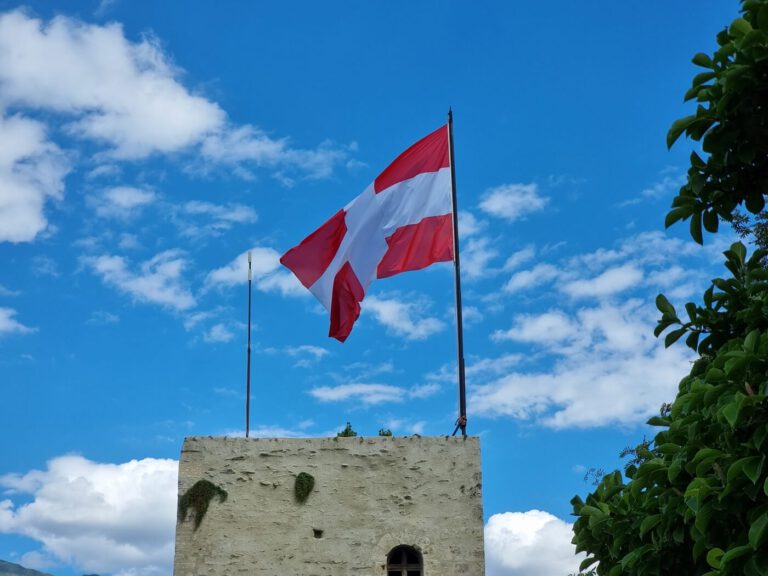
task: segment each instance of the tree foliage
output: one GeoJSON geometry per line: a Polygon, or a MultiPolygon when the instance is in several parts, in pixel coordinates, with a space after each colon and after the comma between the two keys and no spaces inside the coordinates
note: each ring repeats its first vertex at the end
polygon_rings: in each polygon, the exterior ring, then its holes
{"type": "MultiPolygon", "coordinates": [[[[586,500],[572,499],[576,550],[589,553],[580,569],[594,569],[598,575],[722,575],[755,576],[768,574],[768,321],[768,275],[765,250],[759,249],[749,256],[743,244],[735,242],[724,255],[728,275],[714,280],[702,297],[702,304],[687,303],[684,318],[662,294],[655,303],[662,315],[655,332],[669,346],[681,339],[699,356],[681,383],[675,400],[647,423],[661,428],[654,438],[631,451],[632,459],[622,475],[619,470],[605,476],[586,500]]],[[[668,137],[669,146],[683,133],[702,144],[703,156],[693,153],[687,179],[667,216],[667,225],[689,217],[691,238],[702,243],[702,228],[716,233],[719,219],[733,221],[742,207],[754,215],[763,212],[768,183],[768,0],[742,0],[742,16],[717,36],[718,48],[714,55],[697,54],[692,61],[707,70],[696,76],[686,98],[700,101],[696,114],[674,122],[668,137]]]]}
{"type": "Polygon", "coordinates": [[[337,433],[337,437],[355,437],[358,435],[356,431],[354,431],[350,423],[351,422],[347,422],[345,428],[341,431],[337,433]]]}
{"type": "Polygon", "coordinates": [[[690,218],[690,234],[697,242],[702,243],[702,227],[711,233],[717,231],[720,218],[731,222],[738,206],[743,205],[750,214],[759,214],[765,206],[765,196],[768,191],[768,35],[768,3],[764,0],[742,0],[742,16],[717,35],[718,48],[711,56],[703,53],[696,54],[692,62],[704,70],[695,76],[685,99],[698,101],[696,112],[675,122],[668,133],[667,143],[670,147],[683,133],[700,144],[706,159],[695,152],[691,154],[691,163],[687,180],[674,200],[672,210],[666,215],[666,226],[690,218]]]}

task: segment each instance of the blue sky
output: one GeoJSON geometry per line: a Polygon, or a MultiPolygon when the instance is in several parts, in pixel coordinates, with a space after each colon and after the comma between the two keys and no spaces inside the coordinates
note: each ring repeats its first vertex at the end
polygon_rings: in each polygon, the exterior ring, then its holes
{"type": "Polygon", "coordinates": [[[244,253],[254,250],[252,431],[264,436],[325,436],[340,430],[348,420],[362,436],[390,427],[394,434],[449,435],[456,416],[452,268],[445,264],[373,283],[351,336],[344,345],[327,338],[328,316],[276,259],[362,191],[401,150],[444,123],[448,106],[453,106],[465,308],[469,433],[482,435],[487,572],[491,576],[568,574],[579,566],[569,543],[570,497],[588,492],[587,469],[620,467],[618,451],[652,433],[643,422],[673,396],[691,357],[681,346],[666,350],[653,337],[655,295],[662,291],[678,304],[697,297],[719,270],[726,239],[709,238],[702,249],[686,238],[684,228],[663,231],[664,213],[685,173],[688,143],[666,151],[665,130],[689,109],[681,100],[694,73],[693,53],[712,50],[715,34],[736,15],[737,3],[652,1],[639,4],[504,2],[229,2],[71,1],[54,8],[45,1],[22,4],[0,0],[0,455],[0,558],[66,576],[88,572],[126,576],[169,575],[172,562],[177,458],[184,435],[242,434],[244,425],[246,285],[244,253]]]}

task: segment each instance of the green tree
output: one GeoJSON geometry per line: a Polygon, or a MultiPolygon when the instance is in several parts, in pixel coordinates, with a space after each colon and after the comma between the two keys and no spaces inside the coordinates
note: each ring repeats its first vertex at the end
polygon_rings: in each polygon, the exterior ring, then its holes
{"type": "MultiPolygon", "coordinates": [[[[722,575],[755,576],[768,574],[768,289],[767,251],[758,248],[750,257],[742,243],[735,243],[725,252],[727,275],[714,280],[703,295],[702,304],[687,303],[685,321],[662,294],[655,301],[662,315],[655,332],[658,337],[664,332],[667,347],[685,336],[685,344],[699,354],[690,372],[680,383],[677,397],[648,423],[661,429],[653,439],[630,451],[632,459],[624,470],[605,475],[587,499],[573,498],[575,545],[589,555],[580,569],[594,568],[598,575],[722,575]]],[[[690,234],[697,243],[703,243],[702,229],[716,233],[719,221],[738,222],[741,209],[758,218],[742,222],[762,245],[753,223],[760,224],[768,187],[768,0],[741,0],[741,16],[717,36],[718,49],[713,55],[697,54],[692,61],[706,70],[695,77],[685,99],[698,99],[697,113],[674,123],[667,138],[670,147],[682,133],[701,143],[702,155],[693,152],[687,181],[681,188],[666,219],[667,226],[690,218],[690,234]]]]}
{"type": "Polygon", "coordinates": [[[345,428],[341,431],[337,433],[337,437],[355,437],[358,435],[357,432],[352,429],[350,422],[347,422],[345,428]]]}

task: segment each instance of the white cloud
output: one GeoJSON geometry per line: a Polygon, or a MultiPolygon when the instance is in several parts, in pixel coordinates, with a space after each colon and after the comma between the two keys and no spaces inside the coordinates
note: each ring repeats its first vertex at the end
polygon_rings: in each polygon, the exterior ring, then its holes
{"type": "Polygon", "coordinates": [[[508,184],[488,189],[484,194],[479,206],[485,213],[512,221],[518,220],[529,214],[543,210],[549,199],[539,193],[538,186],[534,183],[528,184],[508,184]]]}
{"type": "Polygon", "coordinates": [[[36,255],[31,260],[31,270],[35,275],[42,276],[59,277],[60,275],[57,261],[50,257],[43,255],[36,255]]]}
{"type": "Polygon", "coordinates": [[[104,325],[111,324],[119,322],[120,319],[118,315],[106,311],[98,310],[94,311],[86,322],[87,324],[104,325]]]}
{"type": "Polygon", "coordinates": [[[33,332],[34,329],[24,325],[19,322],[14,318],[17,314],[16,310],[8,308],[0,307],[0,335],[5,334],[16,333],[21,334],[33,332]]]}
{"type": "Polygon", "coordinates": [[[183,73],[165,52],[157,39],[148,34],[135,43],[126,38],[121,24],[88,24],[73,18],[58,16],[49,21],[34,18],[21,9],[0,14],[0,108],[11,106],[56,113],[65,117],[65,130],[71,135],[104,144],[113,160],[140,159],[158,153],[199,152],[209,165],[229,165],[246,177],[250,166],[274,167],[279,178],[290,179],[285,171],[318,178],[329,176],[336,165],[345,162],[352,147],[343,149],[326,142],[313,149],[295,149],[285,138],[275,139],[257,127],[233,125],[218,104],[184,86],[181,81],[183,73]]]}
{"type": "Polygon", "coordinates": [[[83,261],[106,283],[131,296],[137,301],[158,304],[168,308],[180,311],[194,307],[196,303],[194,296],[184,284],[182,274],[187,264],[184,253],[178,250],[170,250],[159,253],[149,260],[141,263],[137,272],[132,271],[129,264],[123,257],[111,255],[84,258],[83,261]]]}
{"type": "Polygon", "coordinates": [[[444,329],[445,325],[441,320],[431,317],[424,317],[423,312],[428,306],[426,302],[422,300],[406,302],[396,298],[386,298],[370,296],[364,300],[364,309],[373,315],[376,320],[387,328],[392,334],[404,337],[409,340],[423,340],[444,329]]]}
{"type": "Polygon", "coordinates": [[[210,216],[216,220],[221,222],[236,223],[251,223],[256,221],[257,217],[255,212],[252,208],[238,204],[218,205],[209,202],[199,201],[191,201],[183,204],[182,209],[185,213],[195,215],[205,215],[210,216]]]}
{"type": "Polygon", "coordinates": [[[490,275],[497,272],[490,267],[489,263],[498,255],[498,251],[491,245],[491,241],[488,237],[470,238],[461,249],[461,265],[462,274],[469,279],[475,279],[490,275]]]}
{"type": "Polygon", "coordinates": [[[460,238],[468,238],[479,233],[481,231],[486,227],[486,223],[479,220],[470,212],[460,210],[458,214],[458,225],[460,238]]]}
{"type": "Polygon", "coordinates": [[[618,247],[608,249],[602,248],[589,253],[577,255],[562,264],[570,269],[581,271],[585,274],[599,271],[614,264],[624,264],[629,261],[636,266],[659,266],[676,264],[684,257],[692,257],[708,255],[716,261],[720,260],[720,253],[724,248],[711,243],[702,248],[691,242],[668,236],[662,232],[654,231],[641,233],[624,239],[618,243],[618,247]]]}
{"type": "Polygon", "coordinates": [[[249,224],[257,221],[257,214],[252,208],[239,204],[231,203],[224,205],[220,205],[209,202],[197,201],[189,201],[178,207],[174,212],[175,218],[182,234],[189,237],[212,236],[220,235],[238,224],[249,224]]]}
{"type": "Polygon", "coordinates": [[[107,143],[117,158],[142,158],[154,152],[174,152],[196,143],[207,134],[221,128],[226,116],[218,105],[191,93],[178,82],[179,73],[154,38],[146,37],[136,44],[126,40],[120,24],[90,25],[61,15],[46,23],[17,10],[0,16],[0,81],[3,99],[8,103],[61,112],[73,116],[68,128],[75,135],[107,143]]]}
{"type": "MultiPolygon", "coordinates": [[[[652,300],[661,288],[675,301],[692,293],[695,285],[705,283],[713,274],[712,264],[719,260],[720,245],[701,248],[657,232],[646,232],[618,241],[615,247],[601,249],[551,262],[539,262],[533,269],[514,272],[502,291],[530,295],[526,304],[538,310],[513,316],[510,326],[493,332],[491,338],[498,343],[514,342],[517,348],[526,347],[526,361],[494,374],[481,371],[470,376],[472,395],[471,409],[480,415],[512,417],[555,428],[615,425],[632,426],[640,424],[674,396],[679,380],[689,371],[692,352],[681,344],[664,350],[663,342],[652,335],[659,315],[652,300]],[[593,299],[588,305],[582,304],[585,298],[593,299]],[[549,284],[545,289],[531,290],[549,284]]],[[[494,363],[492,357],[474,361],[494,363]]]]}
{"type": "Polygon", "coordinates": [[[658,199],[678,190],[687,180],[687,175],[679,172],[676,168],[669,168],[662,172],[661,179],[656,182],[649,187],[642,190],[641,195],[646,198],[658,199]]]}
{"type": "MultiPolygon", "coordinates": [[[[463,323],[466,328],[479,323],[483,320],[484,316],[476,306],[462,306],[462,313],[463,323]]],[[[455,306],[450,309],[449,315],[452,320],[455,318],[455,306]]]]}
{"type": "Polygon", "coordinates": [[[640,196],[623,202],[618,205],[622,207],[634,205],[641,203],[644,199],[657,200],[677,191],[687,180],[687,175],[676,168],[670,167],[662,171],[659,179],[648,187],[641,191],[640,196]]]}
{"type": "Polygon", "coordinates": [[[275,176],[283,183],[289,186],[293,184],[293,180],[286,171],[291,172],[299,170],[311,178],[324,178],[330,176],[335,165],[342,163],[347,159],[347,151],[334,146],[329,142],[324,142],[316,149],[298,149],[290,147],[288,139],[273,139],[262,130],[254,126],[246,125],[239,127],[235,127],[210,135],[203,141],[201,151],[203,157],[213,164],[221,164],[233,166],[241,170],[241,176],[247,178],[251,176],[246,166],[250,164],[261,167],[280,167],[275,176]]]}
{"type": "Polygon", "coordinates": [[[390,385],[374,383],[349,383],[336,386],[322,386],[316,387],[309,391],[310,395],[319,400],[325,402],[353,401],[360,402],[365,405],[373,405],[383,403],[402,402],[405,398],[405,393],[401,388],[390,385]]]}
{"type": "Polygon", "coordinates": [[[249,436],[263,438],[297,438],[311,436],[302,430],[295,430],[278,426],[273,426],[265,425],[263,426],[259,426],[250,431],[249,436]]]}
{"type": "Polygon", "coordinates": [[[408,393],[410,397],[419,399],[431,397],[440,391],[442,387],[436,383],[428,383],[414,386],[410,389],[408,393]]]}
{"type": "Polygon", "coordinates": [[[23,535],[43,544],[37,559],[44,563],[49,559],[73,566],[84,572],[114,573],[118,576],[157,576],[171,573],[174,549],[178,462],[173,460],[146,459],[117,464],[96,463],[79,456],[64,456],[50,460],[46,470],[33,470],[22,475],[13,474],[0,477],[0,485],[20,497],[24,503],[15,505],[11,499],[0,502],[0,532],[23,535]]]}
{"type": "Polygon", "coordinates": [[[392,418],[384,421],[384,428],[388,429],[393,432],[394,435],[411,434],[423,434],[427,423],[424,421],[418,421],[406,420],[398,418],[392,418]]]}
{"type": "Polygon", "coordinates": [[[314,365],[327,355],[330,354],[328,350],[319,346],[309,345],[300,345],[296,346],[287,346],[283,348],[276,348],[268,347],[260,351],[267,354],[276,355],[282,354],[297,359],[294,366],[307,368],[314,365]]]}
{"type": "Polygon", "coordinates": [[[109,218],[125,220],[138,216],[143,208],[153,203],[157,198],[155,193],[149,190],[125,186],[119,186],[104,190],[100,194],[89,197],[89,204],[94,208],[96,215],[102,218],[109,218]]]}
{"type": "Polygon", "coordinates": [[[504,270],[511,271],[517,269],[518,267],[532,259],[535,255],[535,250],[532,246],[528,246],[515,252],[506,259],[504,266],[504,270]]]}
{"type": "Polygon", "coordinates": [[[515,318],[515,327],[497,337],[537,343],[552,359],[545,369],[528,371],[514,370],[497,377],[490,377],[480,374],[472,383],[473,392],[469,404],[475,413],[488,416],[506,416],[523,420],[531,420],[551,428],[592,427],[612,424],[628,426],[638,424],[657,411],[660,405],[674,396],[679,381],[688,370],[691,353],[684,347],[666,348],[651,334],[656,314],[653,304],[639,300],[631,300],[620,305],[604,303],[596,307],[582,309],[570,316],[561,311],[551,311],[541,315],[523,315],[515,318]],[[558,332],[547,335],[546,326],[561,325],[558,332]]]}
{"type": "Polygon", "coordinates": [[[118,247],[123,250],[134,250],[140,247],[140,243],[137,235],[133,234],[125,233],[121,233],[118,240],[118,247]]]}
{"type": "MultiPolygon", "coordinates": [[[[215,286],[228,287],[248,283],[248,251],[240,254],[227,265],[212,271],[207,275],[206,282],[207,286],[215,286]]],[[[252,258],[251,267],[254,278],[268,275],[280,267],[280,254],[272,248],[254,247],[250,250],[252,258]]]]}
{"type": "Polygon", "coordinates": [[[2,285],[0,285],[0,297],[10,297],[19,295],[21,293],[18,291],[12,290],[2,285]]]}
{"type": "MultiPolygon", "coordinates": [[[[251,251],[252,257],[252,271],[255,287],[264,292],[278,292],[284,296],[296,296],[304,297],[311,295],[292,274],[281,270],[280,255],[277,251],[271,248],[259,247],[253,247],[251,251]]],[[[213,270],[205,277],[205,289],[209,290],[213,288],[227,288],[238,285],[246,284],[248,280],[248,264],[247,251],[242,253],[226,265],[213,270]]]]}
{"type": "Polygon", "coordinates": [[[493,340],[510,340],[524,342],[535,342],[539,343],[552,342],[557,342],[570,339],[578,332],[579,328],[567,315],[560,311],[553,311],[538,315],[521,315],[516,317],[513,322],[513,327],[505,331],[497,330],[492,335],[493,340]]]}
{"type": "MultiPolygon", "coordinates": [[[[58,147],[47,139],[46,128],[42,123],[17,115],[6,117],[2,114],[2,56],[0,57],[0,148],[0,242],[28,242],[33,240],[49,226],[44,211],[47,200],[62,200],[64,191],[64,178],[69,170],[69,163],[58,147]]],[[[3,51],[2,17],[0,15],[0,55],[3,51]]]]}
{"type": "Polygon", "coordinates": [[[38,551],[32,551],[21,555],[20,562],[23,567],[41,571],[56,567],[57,563],[48,556],[38,551]]]}
{"type": "Polygon", "coordinates": [[[509,512],[491,515],[485,527],[486,575],[491,576],[566,576],[572,573],[577,573],[580,562],[587,556],[583,553],[576,555],[574,545],[570,543],[573,536],[572,525],[546,512],[538,510],[530,510],[526,512],[509,512]]]}
{"type": "Polygon", "coordinates": [[[204,341],[211,343],[226,343],[232,341],[235,337],[235,335],[227,325],[223,323],[217,323],[210,327],[203,335],[204,341]]]}
{"type": "Polygon", "coordinates": [[[498,374],[506,372],[511,368],[520,364],[523,358],[520,354],[507,354],[496,358],[484,358],[478,359],[474,358],[466,365],[465,370],[466,376],[471,377],[487,374],[498,374]]]}
{"type": "Polygon", "coordinates": [[[588,279],[580,279],[563,285],[559,288],[570,296],[579,298],[590,297],[599,297],[613,295],[639,285],[643,278],[643,272],[633,264],[627,264],[619,267],[608,269],[596,277],[588,279]]]}
{"type": "Polygon", "coordinates": [[[328,350],[319,346],[307,345],[300,345],[298,346],[287,347],[283,350],[287,355],[298,359],[297,360],[295,365],[301,367],[309,367],[315,364],[330,353],[328,350]]]}
{"type": "Polygon", "coordinates": [[[536,287],[550,282],[557,278],[560,274],[560,270],[552,265],[544,263],[536,265],[532,270],[524,270],[513,274],[504,286],[504,291],[509,292],[515,292],[536,287]]]}

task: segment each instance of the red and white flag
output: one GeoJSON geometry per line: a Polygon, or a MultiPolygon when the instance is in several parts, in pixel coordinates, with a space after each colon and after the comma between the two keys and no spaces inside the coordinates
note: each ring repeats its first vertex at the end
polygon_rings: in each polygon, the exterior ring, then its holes
{"type": "Polygon", "coordinates": [[[420,269],[437,262],[453,260],[453,234],[448,125],[446,125],[418,141],[399,156],[356,198],[300,243],[282,256],[280,262],[291,270],[305,287],[309,289],[331,314],[329,335],[343,342],[348,336],[360,313],[360,305],[371,282],[376,278],[385,278],[402,272],[420,269]]]}

